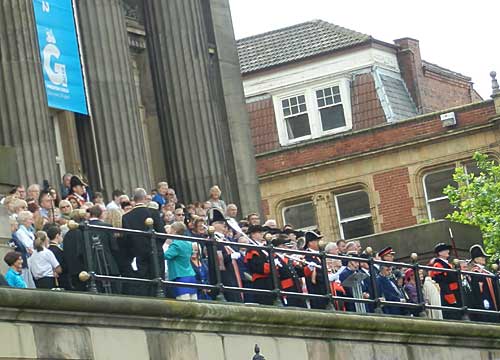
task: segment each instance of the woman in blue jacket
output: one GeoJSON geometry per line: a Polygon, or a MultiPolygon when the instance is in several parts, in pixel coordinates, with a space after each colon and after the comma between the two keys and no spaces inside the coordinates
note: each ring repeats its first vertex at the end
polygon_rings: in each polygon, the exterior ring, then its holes
{"type": "MultiPolygon", "coordinates": [[[[174,239],[167,249],[164,253],[164,257],[167,261],[168,273],[168,280],[177,282],[192,283],[194,284],[198,282],[195,277],[195,272],[192,267],[191,262],[191,258],[193,251],[191,242],[178,239],[174,239]]],[[[176,287],[174,290],[174,296],[179,300],[197,300],[197,288],[190,288],[176,287]]],[[[170,231],[175,235],[184,235],[186,228],[185,224],[181,222],[176,222],[171,225],[170,231]]]]}

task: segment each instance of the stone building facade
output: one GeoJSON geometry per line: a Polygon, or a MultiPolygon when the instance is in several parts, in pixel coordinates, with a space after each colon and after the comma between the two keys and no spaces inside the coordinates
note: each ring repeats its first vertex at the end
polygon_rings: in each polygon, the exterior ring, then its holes
{"type": "Polygon", "coordinates": [[[107,196],[117,187],[129,192],[137,185],[150,189],[160,180],[168,180],[184,201],[206,200],[211,185],[218,184],[223,190],[223,199],[240,204],[244,211],[257,211],[260,205],[254,154],[246,111],[228,0],[75,0],[81,49],[91,113],[90,117],[49,108],[46,104],[33,10],[33,0],[1,1],[0,49],[0,158],[9,162],[9,171],[0,171],[0,183],[7,184],[21,183],[26,185],[47,179],[53,184],[58,184],[63,173],[68,172],[85,175],[95,190],[103,190],[107,196]]]}
{"type": "Polygon", "coordinates": [[[330,239],[351,238],[413,225],[425,221],[443,218],[450,210],[449,202],[442,194],[443,187],[452,181],[452,172],[456,165],[475,171],[469,160],[475,151],[482,151],[497,159],[500,153],[497,119],[499,115],[492,100],[483,101],[475,91],[470,78],[421,59],[417,40],[407,38],[398,40],[393,44],[384,43],[363,34],[320,21],[313,21],[240,40],[238,44],[246,98],[255,149],[264,210],[268,218],[276,218],[281,225],[288,223],[304,229],[317,228],[330,239]],[[453,113],[457,123],[449,125],[441,120],[441,115],[453,113]],[[254,52],[262,55],[255,58],[254,52]]]}

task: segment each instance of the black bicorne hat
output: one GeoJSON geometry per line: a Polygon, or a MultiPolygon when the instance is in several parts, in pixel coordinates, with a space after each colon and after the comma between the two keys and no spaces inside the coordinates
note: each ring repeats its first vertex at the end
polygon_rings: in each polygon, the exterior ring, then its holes
{"type": "Polygon", "coordinates": [[[489,257],[484,250],[481,245],[477,244],[475,245],[473,245],[470,249],[470,255],[472,260],[479,257],[489,257]]]}
{"type": "Polygon", "coordinates": [[[75,175],[71,177],[70,182],[70,187],[73,188],[73,187],[81,185],[82,186],[88,186],[81,178],[75,175]]]}
{"type": "Polygon", "coordinates": [[[207,213],[208,219],[209,226],[210,225],[217,222],[222,222],[226,223],[226,219],[222,212],[217,208],[212,208],[208,210],[208,215],[207,213]]]}
{"type": "Polygon", "coordinates": [[[434,248],[434,252],[437,254],[442,251],[446,250],[450,250],[453,248],[449,245],[444,243],[437,243],[434,248]]]}
{"type": "Polygon", "coordinates": [[[306,231],[304,235],[305,239],[305,243],[304,248],[306,248],[308,243],[314,241],[319,240],[324,237],[323,236],[313,231],[306,231]]]}

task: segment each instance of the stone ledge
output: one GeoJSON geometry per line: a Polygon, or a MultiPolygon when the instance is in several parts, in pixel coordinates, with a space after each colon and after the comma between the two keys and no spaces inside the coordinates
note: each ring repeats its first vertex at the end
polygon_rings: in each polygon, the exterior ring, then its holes
{"type": "Polygon", "coordinates": [[[448,345],[452,343],[458,343],[462,346],[478,348],[500,349],[500,326],[485,324],[430,320],[399,317],[372,316],[309,310],[289,309],[210,302],[185,302],[162,299],[53,292],[49,291],[0,288],[0,296],[2,307],[0,314],[0,321],[70,324],[85,326],[106,326],[147,329],[167,329],[177,331],[194,331],[275,336],[302,337],[321,339],[347,339],[352,341],[391,342],[414,344],[448,345]]]}

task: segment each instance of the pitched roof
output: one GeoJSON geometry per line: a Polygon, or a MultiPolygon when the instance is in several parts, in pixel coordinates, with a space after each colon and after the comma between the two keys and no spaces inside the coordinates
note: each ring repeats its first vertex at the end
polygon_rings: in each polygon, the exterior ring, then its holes
{"type": "Polygon", "coordinates": [[[469,82],[471,81],[471,77],[470,77],[437,65],[424,60],[422,60],[422,63],[424,70],[429,70],[436,73],[449,77],[452,77],[462,81],[469,82]]]}
{"type": "Polygon", "coordinates": [[[241,39],[237,41],[238,52],[240,61],[241,74],[244,74],[309,58],[315,56],[358,45],[371,41],[373,37],[320,20],[311,21],[276,30],[241,39]]]}

